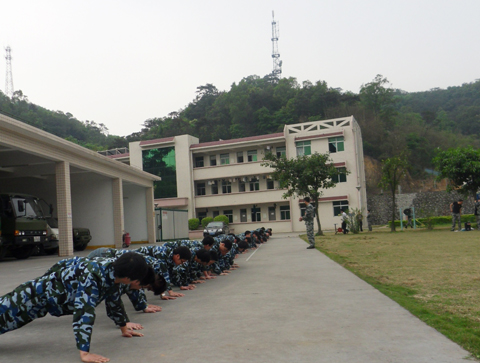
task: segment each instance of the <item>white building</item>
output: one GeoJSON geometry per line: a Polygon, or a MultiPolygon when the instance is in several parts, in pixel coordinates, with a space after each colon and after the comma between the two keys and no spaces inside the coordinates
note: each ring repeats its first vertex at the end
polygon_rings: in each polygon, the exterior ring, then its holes
{"type": "Polygon", "coordinates": [[[271,169],[261,166],[264,155],[269,152],[286,155],[287,158],[294,158],[298,155],[329,152],[335,166],[347,169],[351,174],[340,177],[335,188],[324,190],[319,203],[319,214],[323,229],[332,229],[340,223],[339,210],[344,207],[357,208],[366,212],[366,191],[362,139],[360,127],[354,118],[349,117],[284,126],[284,132],[236,139],[200,143],[198,138],[188,135],[129,143],[130,154],[118,155],[115,158],[148,172],[161,176],[163,180],[155,182],[155,205],[162,208],[188,210],[188,218],[214,217],[220,214],[227,215],[236,233],[263,226],[273,228],[275,232],[305,231],[304,223],[298,221],[301,214],[302,200],[298,198],[282,198],[284,190],[280,189],[277,181],[270,179],[271,169]]]}

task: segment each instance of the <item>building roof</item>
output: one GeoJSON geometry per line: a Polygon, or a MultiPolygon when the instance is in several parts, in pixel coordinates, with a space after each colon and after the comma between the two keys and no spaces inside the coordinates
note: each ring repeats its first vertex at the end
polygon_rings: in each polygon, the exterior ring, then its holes
{"type": "Polygon", "coordinates": [[[215,146],[245,142],[252,141],[258,141],[271,139],[276,138],[283,138],[285,133],[281,132],[277,133],[265,135],[261,135],[242,138],[233,139],[227,140],[222,140],[202,143],[194,144],[193,143],[190,147],[191,149],[196,148],[215,146]]]}

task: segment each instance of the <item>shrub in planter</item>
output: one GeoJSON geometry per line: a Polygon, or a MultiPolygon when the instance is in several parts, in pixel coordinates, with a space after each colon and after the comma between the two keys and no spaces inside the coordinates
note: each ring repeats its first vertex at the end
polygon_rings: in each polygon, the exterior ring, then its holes
{"type": "Polygon", "coordinates": [[[227,216],[223,215],[219,215],[214,218],[214,221],[218,221],[223,222],[227,225],[229,224],[229,220],[227,216]]]}
{"type": "Polygon", "coordinates": [[[207,224],[213,221],[213,218],[211,217],[206,217],[202,219],[201,223],[204,229],[207,225],[209,225],[207,224]]]}
{"type": "Polygon", "coordinates": [[[193,219],[189,219],[188,222],[189,230],[195,230],[199,227],[200,223],[199,219],[197,218],[191,218],[193,219]]]}

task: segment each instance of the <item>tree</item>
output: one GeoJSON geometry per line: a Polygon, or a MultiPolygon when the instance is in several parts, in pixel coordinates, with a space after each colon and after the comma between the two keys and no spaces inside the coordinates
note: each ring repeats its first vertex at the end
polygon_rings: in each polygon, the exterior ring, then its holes
{"type": "Polygon", "coordinates": [[[446,151],[439,151],[433,161],[437,171],[440,173],[437,177],[438,180],[448,178],[447,191],[457,190],[457,191],[466,196],[471,195],[475,196],[480,187],[480,150],[469,147],[462,148],[462,147],[449,149],[446,151]]]}
{"type": "MultiPolygon", "coordinates": [[[[315,153],[309,156],[303,155],[296,158],[288,159],[283,156],[279,157],[270,153],[265,156],[262,166],[273,168],[272,178],[279,181],[281,187],[287,189],[282,197],[285,199],[293,195],[304,196],[309,196],[314,204],[318,229],[317,235],[323,235],[318,210],[318,200],[323,193],[322,189],[332,188],[336,186],[335,180],[339,173],[330,157],[329,153],[323,154],[315,153]]],[[[342,173],[348,174],[348,171],[342,171],[342,173]]]]}
{"type": "Polygon", "coordinates": [[[395,217],[396,211],[395,196],[396,190],[401,180],[405,175],[406,171],[409,169],[408,156],[406,152],[404,152],[399,156],[388,158],[382,161],[382,174],[379,186],[381,188],[389,190],[392,194],[392,214],[391,231],[394,232],[395,230],[395,217]]]}

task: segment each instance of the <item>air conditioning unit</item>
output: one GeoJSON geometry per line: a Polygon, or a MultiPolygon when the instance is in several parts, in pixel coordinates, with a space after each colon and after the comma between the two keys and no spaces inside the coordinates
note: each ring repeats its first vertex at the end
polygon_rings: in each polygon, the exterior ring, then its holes
{"type": "Polygon", "coordinates": [[[212,185],[212,181],[208,181],[208,185],[212,185]]]}
{"type": "Polygon", "coordinates": [[[271,150],[269,149],[273,148],[269,145],[267,145],[266,148],[267,150],[271,150]]]}
{"type": "Polygon", "coordinates": [[[243,182],[246,182],[247,180],[246,176],[245,178],[244,176],[242,179],[243,182]]]}

